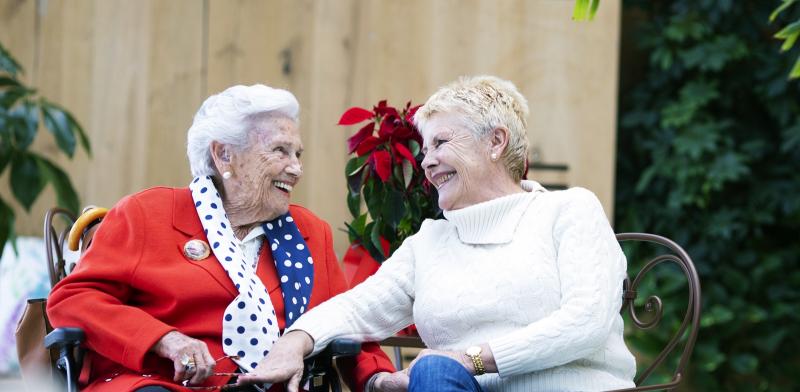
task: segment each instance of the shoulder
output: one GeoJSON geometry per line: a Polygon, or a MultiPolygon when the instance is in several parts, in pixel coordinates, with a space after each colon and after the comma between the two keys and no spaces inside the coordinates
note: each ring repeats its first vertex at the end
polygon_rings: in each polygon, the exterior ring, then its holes
{"type": "Polygon", "coordinates": [[[566,190],[546,192],[541,199],[547,200],[563,210],[575,208],[584,209],[595,209],[599,208],[602,212],[602,207],[598,198],[593,192],[585,188],[579,187],[574,187],[566,190]]]}
{"type": "Polygon", "coordinates": [[[171,203],[177,199],[186,199],[186,202],[192,201],[191,194],[188,188],[176,188],[160,186],[145,189],[127,196],[121,199],[119,203],[126,202],[133,200],[140,204],[161,204],[167,202],[171,203]]]}
{"type": "Polygon", "coordinates": [[[330,225],[324,220],[305,207],[294,204],[290,204],[289,211],[297,226],[305,235],[310,235],[314,233],[324,233],[325,231],[330,232],[330,225]]]}

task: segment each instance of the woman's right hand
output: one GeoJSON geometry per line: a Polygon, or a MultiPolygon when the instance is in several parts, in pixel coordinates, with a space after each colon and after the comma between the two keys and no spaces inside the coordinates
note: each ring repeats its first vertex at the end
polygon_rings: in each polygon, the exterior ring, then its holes
{"type": "Polygon", "coordinates": [[[253,371],[238,377],[237,385],[259,384],[263,383],[272,384],[286,382],[286,392],[298,392],[304,368],[303,358],[312,352],[314,343],[312,337],[302,330],[295,330],[287,333],[277,340],[265,358],[261,360],[253,371]]]}
{"type": "MultiPolygon", "coordinates": [[[[373,385],[373,390],[379,392],[403,392],[407,391],[409,383],[409,377],[407,371],[398,371],[393,373],[385,372],[378,375],[373,385]]],[[[366,392],[372,392],[371,390],[366,392]]]]}
{"type": "Polygon", "coordinates": [[[150,350],[159,356],[172,360],[174,365],[174,381],[177,382],[188,380],[190,384],[196,385],[201,383],[214,372],[215,361],[208,350],[207,345],[203,342],[185,335],[177,331],[171,331],[163,336],[150,350]],[[187,359],[189,364],[194,363],[194,366],[186,366],[187,359]]]}

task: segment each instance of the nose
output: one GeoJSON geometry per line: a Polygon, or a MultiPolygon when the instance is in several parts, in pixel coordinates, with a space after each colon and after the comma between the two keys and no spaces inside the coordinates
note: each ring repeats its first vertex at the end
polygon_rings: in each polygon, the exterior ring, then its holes
{"type": "Polygon", "coordinates": [[[436,166],[438,163],[434,156],[434,152],[432,151],[428,151],[425,155],[421,163],[422,168],[427,171],[430,167],[436,166]]]}
{"type": "Polygon", "coordinates": [[[285,171],[290,175],[294,177],[299,178],[302,176],[302,163],[299,158],[295,157],[294,157],[290,163],[286,168],[285,171]]]}

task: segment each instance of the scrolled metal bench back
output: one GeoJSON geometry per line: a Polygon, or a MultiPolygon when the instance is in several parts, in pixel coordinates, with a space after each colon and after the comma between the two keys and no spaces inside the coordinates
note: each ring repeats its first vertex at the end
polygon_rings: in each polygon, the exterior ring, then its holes
{"type": "Polygon", "coordinates": [[[634,326],[645,331],[654,327],[660,322],[663,315],[663,304],[661,298],[654,294],[648,296],[642,307],[644,312],[651,313],[653,317],[646,321],[642,319],[634,302],[638,294],[637,290],[645,275],[654,268],[663,263],[673,263],[679,266],[687,280],[689,289],[686,313],[680,326],[665,347],[648,367],[637,375],[635,383],[638,387],[629,391],[643,391],[661,389],[672,389],[680,383],[695,344],[699,328],[701,304],[701,291],[698,274],[690,257],[686,251],[670,239],[658,235],[643,233],[621,233],[616,235],[618,242],[634,241],[654,243],[667,248],[671,253],[656,256],[647,262],[632,280],[626,279],[624,283],[623,302],[621,309],[622,314],[628,313],[634,326]],[[642,384],[666,359],[668,355],[674,351],[678,344],[689,331],[678,364],[669,383],[643,386],[642,384]]]}

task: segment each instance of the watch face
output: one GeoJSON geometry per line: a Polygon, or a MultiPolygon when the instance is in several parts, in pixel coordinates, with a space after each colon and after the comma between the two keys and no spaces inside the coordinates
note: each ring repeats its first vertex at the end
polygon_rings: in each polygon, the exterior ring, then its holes
{"type": "Polygon", "coordinates": [[[471,346],[466,350],[466,354],[470,356],[476,356],[480,355],[481,351],[482,351],[480,347],[478,346],[471,346]]]}

